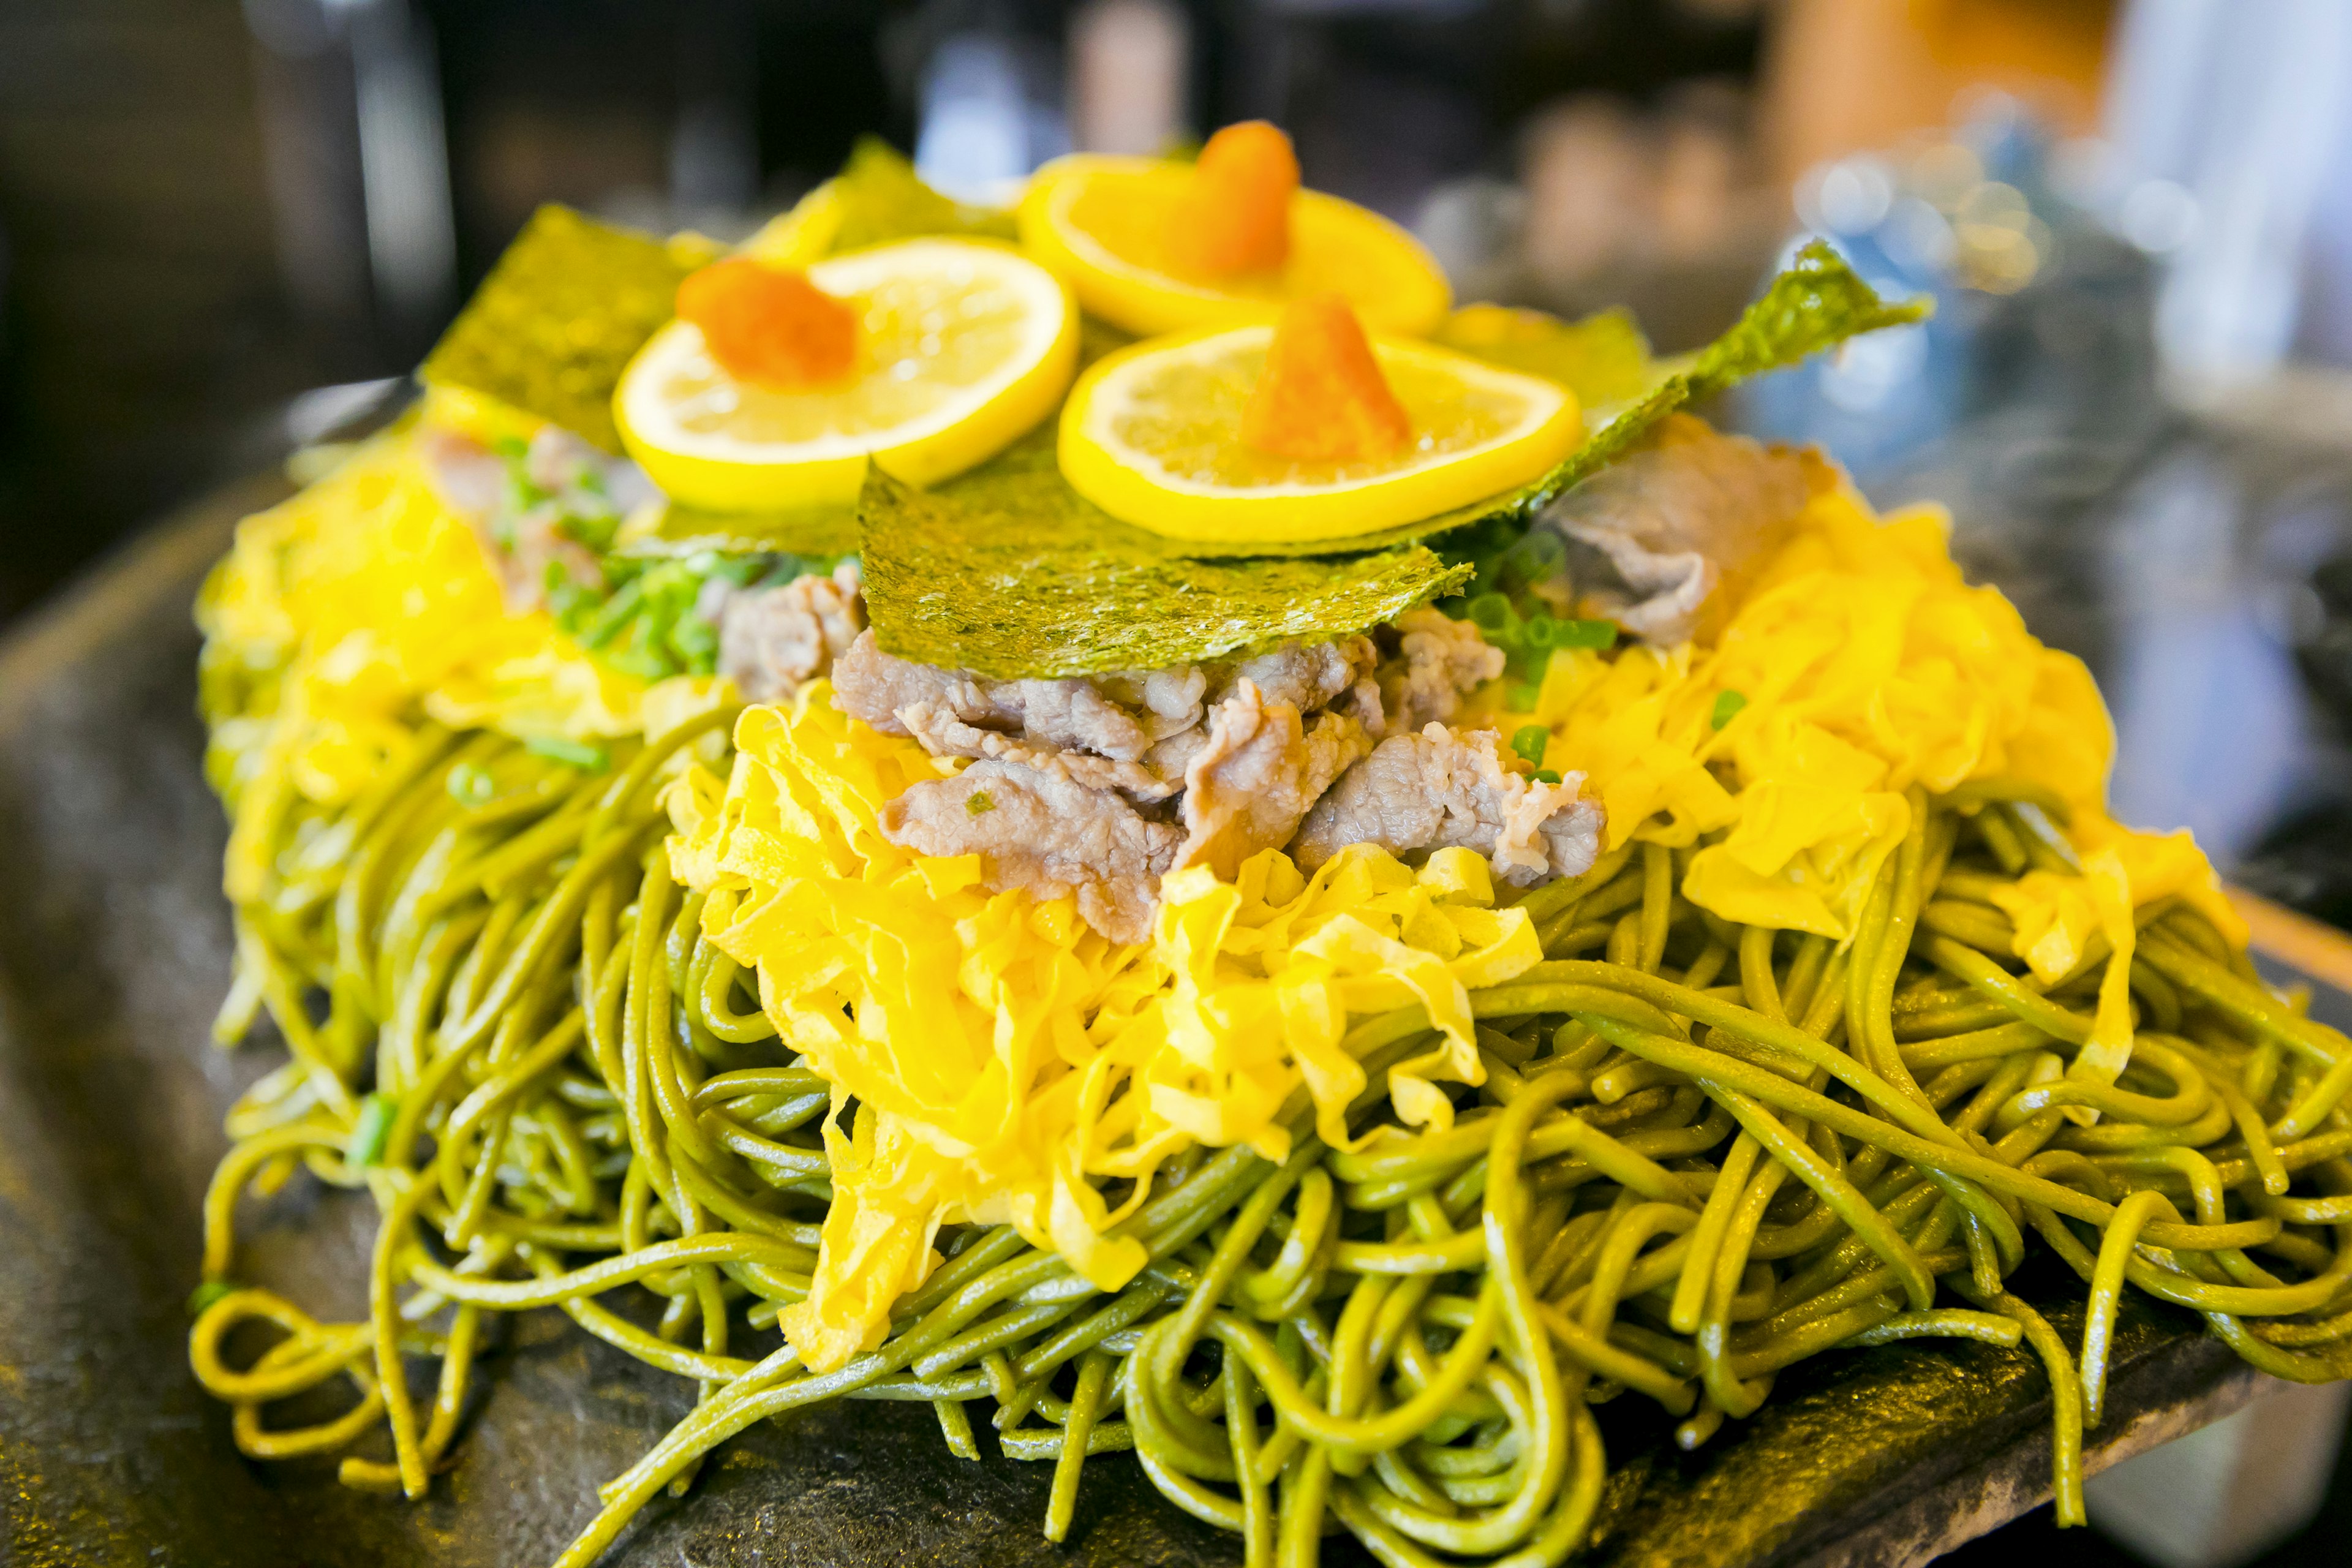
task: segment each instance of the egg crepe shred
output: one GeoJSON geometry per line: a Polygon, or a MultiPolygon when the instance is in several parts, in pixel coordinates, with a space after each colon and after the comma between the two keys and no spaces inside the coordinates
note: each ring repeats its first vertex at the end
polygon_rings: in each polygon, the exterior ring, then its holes
{"type": "MultiPolygon", "coordinates": [[[[1170,876],[1150,942],[1115,946],[1081,922],[1071,902],[986,892],[977,856],[926,859],[886,842],[876,815],[908,784],[955,767],[840,714],[821,681],[786,706],[746,709],[726,776],[689,759],[669,784],[672,874],[704,895],[705,934],[758,977],[760,998],[786,1042],[835,1087],[825,1137],[835,1190],[810,1295],[779,1320],[806,1365],[823,1370],[882,1340],[893,1303],[927,1276],[941,1224],[1008,1221],[1108,1290],[1144,1266],[1142,1247],[1106,1232],[1146,1194],[1157,1165],[1194,1143],[1286,1153],[1286,1101],[1312,1102],[1320,1137],[1346,1147],[1343,1110],[1365,1087],[1348,1043],[1350,1021],[1420,1002],[1434,1038],[1391,1077],[1392,1105],[1408,1127],[1443,1127],[1453,1112],[1437,1083],[1481,1081],[1466,992],[1508,980],[1542,960],[1529,917],[1498,903],[1483,859],[1444,850],[1417,868],[1360,846],[1307,876],[1269,850],[1224,883],[1202,868],[1170,876]]],[[[1580,771],[1607,812],[1607,848],[1646,841],[1674,847],[1682,896],[1726,921],[1845,937],[1911,816],[1906,794],[2000,776],[2036,784],[2070,805],[2084,876],[2032,872],[2002,896],[2019,954],[2045,984],[2075,968],[2096,936],[2114,951],[2093,1043],[2074,1068],[2113,1082],[2130,1047],[2126,977],[2137,908],[2178,895],[2237,942],[2244,932],[2189,837],[2131,833],[2103,813],[2113,731],[2086,668],[2036,641],[1998,591],[1965,585],[1932,510],[1877,519],[1849,488],[1820,492],[1711,646],[1555,651],[1528,713],[1506,712],[1500,684],[1483,692],[1465,724],[1550,727],[1547,766],[1580,771]]],[[[717,681],[682,678],[652,686],[594,663],[541,613],[509,615],[471,529],[437,502],[405,430],[361,447],[323,481],[245,525],[204,595],[208,681],[238,681],[253,699],[215,732],[210,767],[236,820],[226,874],[233,899],[259,887],[275,802],[344,800],[403,754],[420,716],[531,738],[653,734],[727,697],[717,681]]]]}

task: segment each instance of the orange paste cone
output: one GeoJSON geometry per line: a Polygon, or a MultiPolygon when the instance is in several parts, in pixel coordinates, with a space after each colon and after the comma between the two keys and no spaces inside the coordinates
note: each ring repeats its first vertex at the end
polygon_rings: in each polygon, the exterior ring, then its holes
{"type": "Polygon", "coordinates": [[[1240,438],[1249,446],[1270,454],[1301,460],[1345,461],[1390,456],[1402,449],[1412,437],[1408,417],[1388,384],[1353,310],[1339,295],[1294,301],[1280,317],[1268,349],[1266,362],[1243,417],[1240,438]]]}
{"type": "Polygon", "coordinates": [[[740,258],[722,261],[691,274],[678,286],[677,316],[701,328],[713,358],[734,377],[777,390],[802,390],[843,381],[855,367],[858,318],[853,306],[820,289],[803,274],[740,258]]]}

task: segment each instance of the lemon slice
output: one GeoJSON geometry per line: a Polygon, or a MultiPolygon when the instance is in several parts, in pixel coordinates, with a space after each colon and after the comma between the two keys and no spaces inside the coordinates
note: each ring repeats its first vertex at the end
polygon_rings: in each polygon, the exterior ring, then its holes
{"type": "Polygon", "coordinates": [[[1101,360],[1080,378],[1064,409],[1058,435],[1060,468],[1074,489],[1113,516],[1168,536],[1196,542],[1248,544],[1341,539],[1416,521],[1534,479],[1565,458],[1580,437],[1581,416],[1573,394],[1557,383],[1505,370],[1423,343],[1376,336],[1371,346],[1381,374],[1406,414],[1413,435],[1403,449],[1387,457],[1310,461],[1270,455],[1240,440],[1244,415],[1266,360],[1273,327],[1249,325],[1139,344],[1101,360]]]}
{"type": "Polygon", "coordinates": [[[614,419],[627,449],[656,484],[678,501],[725,512],[855,502],[869,460],[899,479],[922,486],[961,472],[1003,448],[1049,414],[1075,372],[1079,317],[1067,291],[1054,276],[1004,246],[928,237],[852,253],[810,265],[806,276],[823,291],[851,301],[859,315],[857,368],[842,384],[780,391],[735,378],[716,362],[697,325],[675,320],[656,332],[626,367],[614,395],[614,419]]]}
{"type": "Polygon", "coordinates": [[[1140,335],[1273,320],[1291,299],[1332,293],[1345,297],[1370,328],[1415,337],[1434,331],[1451,308],[1450,287],[1438,265],[1408,232],[1373,212],[1322,193],[1300,190],[1292,198],[1289,258],[1279,272],[1213,281],[1181,276],[1167,258],[1166,226],[1192,174],[1188,165],[1162,160],[1075,154],[1049,163],[1033,178],[1017,212],[1023,245],[1041,263],[1068,279],[1085,310],[1140,335]]]}

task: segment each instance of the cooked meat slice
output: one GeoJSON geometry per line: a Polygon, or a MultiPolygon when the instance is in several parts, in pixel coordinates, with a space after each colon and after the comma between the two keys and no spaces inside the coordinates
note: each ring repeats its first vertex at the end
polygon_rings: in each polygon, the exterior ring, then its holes
{"type": "Polygon", "coordinates": [[[1502,879],[1521,887],[1589,869],[1598,854],[1603,816],[1599,804],[1579,798],[1582,774],[1568,774],[1559,785],[1531,781],[1502,766],[1494,731],[1458,735],[1433,722],[1417,734],[1391,735],[1345,773],[1307,815],[1289,849],[1302,868],[1312,870],[1348,845],[1372,844],[1397,855],[1465,846],[1486,854],[1502,879]]]}
{"type": "Polygon", "coordinates": [[[1507,662],[1504,651],[1487,645],[1475,626],[1467,620],[1457,620],[1426,605],[1407,612],[1394,621],[1399,652],[1382,663],[1377,675],[1389,733],[1412,736],[1431,723],[1449,721],[1459,712],[1464,696],[1503,673],[1507,662]]]}
{"type": "Polygon", "coordinates": [[[1115,702],[1134,712],[1153,742],[1196,727],[1202,716],[1203,698],[1209,683],[1206,672],[1197,665],[1184,664],[1146,671],[1118,672],[1093,678],[1093,683],[1115,702]]]}
{"type": "Polygon", "coordinates": [[[1139,763],[1032,743],[1013,735],[968,724],[945,705],[918,701],[898,710],[897,720],[933,756],[962,756],[1003,761],[1064,776],[1090,788],[1120,790],[1139,802],[1163,799],[1184,787],[1181,766],[1162,773],[1151,764],[1150,752],[1139,763]]]}
{"type": "Polygon", "coordinates": [[[1318,714],[1308,729],[1295,704],[1266,698],[1253,680],[1244,676],[1211,712],[1203,745],[1188,760],[1181,815],[1188,835],[1174,864],[1178,868],[1202,863],[1229,879],[1252,854],[1286,844],[1314,804],[1343,772],[1370,749],[1361,725],[1352,718],[1330,712],[1318,714]]]}
{"type": "Polygon", "coordinates": [[[864,626],[860,574],[856,563],[845,560],[830,575],[806,574],[781,585],[754,589],[738,588],[716,577],[697,605],[697,612],[716,623],[719,633],[719,672],[730,679],[746,700],[772,702],[790,697],[804,682],[824,672],[854,645],[864,626]]]}
{"type": "Polygon", "coordinates": [[[1570,568],[1584,612],[1612,617],[1636,636],[1660,645],[1679,642],[1709,628],[1715,607],[1737,602],[1740,587],[1780,546],[1825,471],[1805,454],[1717,433],[1697,417],[1678,414],[1667,419],[1642,447],[1576,486],[1548,509],[1543,520],[1572,542],[1570,568]]]}
{"type": "Polygon", "coordinates": [[[989,692],[999,710],[1013,716],[1027,740],[1046,746],[1084,751],[1125,761],[1138,760],[1156,739],[1148,726],[1095,683],[1084,679],[1029,679],[996,683],[989,692]]]}
{"type": "Polygon", "coordinates": [[[992,731],[1045,749],[1080,750],[1127,762],[1137,762],[1163,734],[1186,727],[1184,692],[1189,683],[1179,670],[1154,689],[1148,676],[1133,681],[1138,694],[1178,710],[1172,714],[1144,708],[1149,721],[1125,708],[1095,681],[1080,679],[993,681],[898,658],[882,651],[868,630],[838,663],[834,677],[838,702],[844,710],[881,731],[901,735],[916,733],[906,715],[919,706],[929,711],[932,734],[946,747],[934,754],[978,756],[986,754],[961,738],[964,729],[992,731]]]}
{"type": "Polygon", "coordinates": [[[1146,941],[1157,906],[1157,879],[1171,864],[1184,836],[1174,825],[1147,820],[1118,795],[1013,763],[988,760],[975,763],[955,777],[919,782],[883,807],[878,826],[889,841],[927,856],[980,855],[986,884],[994,891],[1022,887],[1042,900],[1075,894],[1079,913],[1095,929],[1117,942],[1146,941]]]}
{"type": "Polygon", "coordinates": [[[595,554],[565,530],[576,515],[615,516],[616,489],[626,489],[620,470],[635,475],[635,465],[617,462],[551,426],[534,438],[524,463],[532,483],[545,492],[535,499],[515,491],[505,458],[465,436],[442,429],[430,432],[419,442],[429,479],[443,502],[467,521],[499,579],[507,609],[519,616],[545,606],[551,567],[576,587],[601,587],[604,580],[595,554]]]}
{"type": "Polygon", "coordinates": [[[897,658],[880,650],[871,629],[863,633],[835,662],[832,677],[837,706],[851,716],[885,733],[902,736],[911,733],[898,715],[906,709],[920,704],[957,715],[965,721],[1003,729],[1004,716],[998,713],[981,681],[968,674],[897,658]]]}
{"type": "Polygon", "coordinates": [[[507,469],[505,458],[468,437],[446,429],[427,428],[418,437],[417,447],[434,491],[446,506],[468,517],[487,520],[499,506],[506,489],[507,469]]]}
{"type": "Polygon", "coordinates": [[[1214,695],[1221,700],[1245,679],[1255,686],[1265,702],[1287,704],[1309,714],[1332,704],[1371,673],[1379,658],[1378,650],[1369,637],[1352,636],[1328,641],[1296,646],[1246,659],[1233,667],[1214,695]]]}
{"type": "Polygon", "coordinates": [[[1152,715],[1152,727],[1157,736],[1166,737],[1194,726],[1200,719],[1207,682],[1205,673],[1194,665],[1184,665],[1152,670],[1142,679],[1142,704],[1152,715]]]}
{"type": "Polygon", "coordinates": [[[1192,761],[1209,742],[1207,726],[1197,724],[1158,742],[1146,753],[1141,765],[1157,777],[1181,781],[1192,761]]]}

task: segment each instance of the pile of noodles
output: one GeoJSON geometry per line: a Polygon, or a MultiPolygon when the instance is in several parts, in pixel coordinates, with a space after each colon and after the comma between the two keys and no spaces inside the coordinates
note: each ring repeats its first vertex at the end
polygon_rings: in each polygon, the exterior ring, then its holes
{"type": "Polygon", "coordinates": [[[268,1008],[292,1056],[238,1104],[212,1193],[193,1362],[253,1456],[339,1453],[345,1481],[421,1495],[460,1429],[487,1313],[546,1307],[697,1389],[694,1411],[611,1487],[562,1563],[593,1563],[644,1503],[751,1423],[835,1397],[929,1402],[952,1450],[977,1458],[976,1412],[1003,1454],[1055,1465],[1047,1534],[1064,1536],[1087,1457],[1129,1449],[1177,1506],[1244,1536],[1247,1562],[1308,1564],[1333,1517],[1387,1563],[1559,1562],[1585,1538],[1607,1469],[1594,1405],[1631,1394],[1672,1411],[1689,1447],[1759,1408],[1780,1368],[1833,1348],[1942,1334],[2031,1348],[2053,1387],[2060,1517],[2079,1520],[2081,1434],[2097,1419],[2124,1287],[2192,1308],[2255,1366],[2307,1381],[2352,1373],[2352,1045],[2261,984],[2201,855],[2105,816],[2107,721],[2081,665],[2032,641],[2003,599],[1963,583],[1930,516],[1874,520],[1850,493],[1824,494],[1708,646],[1557,652],[1538,688],[1485,692],[1473,721],[1546,730],[1545,763],[1582,772],[1609,813],[1608,846],[1591,872],[1519,894],[1464,850],[1410,865],[1360,846],[1306,876],[1279,853],[1169,879],[1151,942],[1112,945],[1059,903],[986,890],[977,859],[914,857],[881,838],[875,814],[940,763],[838,713],[820,682],[783,707],[735,710],[723,685],[635,682],[595,667],[540,616],[505,616],[476,545],[434,504],[398,435],[244,531],[204,603],[214,776],[230,807],[238,967],[223,1037],[268,1008]],[[371,1194],[379,1216],[363,1321],[331,1323],[235,1276],[237,1203],[301,1167],[371,1194]],[[2039,1247],[2088,1282],[2084,1329],[2069,1344],[2004,1282],[2039,1247]],[[349,1412],[313,1426],[271,1426],[268,1406],[341,1378],[349,1412]]]}

